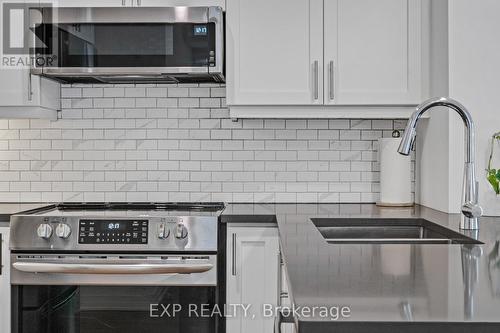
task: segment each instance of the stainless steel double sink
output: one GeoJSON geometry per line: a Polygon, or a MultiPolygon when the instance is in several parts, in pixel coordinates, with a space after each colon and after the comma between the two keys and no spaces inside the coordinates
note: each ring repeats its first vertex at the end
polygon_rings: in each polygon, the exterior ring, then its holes
{"type": "Polygon", "coordinates": [[[312,218],[311,220],[328,243],[352,243],[350,244],[363,243],[400,244],[483,244],[474,239],[437,224],[421,218],[397,218],[393,219],[381,218],[312,218]]]}

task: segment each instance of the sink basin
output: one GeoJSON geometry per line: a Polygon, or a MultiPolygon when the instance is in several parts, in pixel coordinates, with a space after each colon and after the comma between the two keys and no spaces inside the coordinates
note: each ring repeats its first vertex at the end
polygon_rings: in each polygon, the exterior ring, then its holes
{"type": "Polygon", "coordinates": [[[481,242],[427,220],[418,218],[403,219],[359,218],[313,218],[311,220],[328,243],[372,243],[395,244],[410,244],[414,243],[421,244],[482,244],[481,242]]]}

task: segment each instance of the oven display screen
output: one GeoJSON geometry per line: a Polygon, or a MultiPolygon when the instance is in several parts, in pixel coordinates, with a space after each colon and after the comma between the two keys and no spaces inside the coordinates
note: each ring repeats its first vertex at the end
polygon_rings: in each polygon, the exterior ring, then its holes
{"type": "Polygon", "coordinates": [[[111,223],[107,224],[107,230],[109,230],[113,231],[113,230],[117,231],[122,230],[125,224],[124,223],[114,222],[109,222],[111,223]]]}
{"type": "Polygon", "coordinates": [[[99,220],[83,219],[79,221],[79,244],[148,244],[148,220],[99,220]]]}

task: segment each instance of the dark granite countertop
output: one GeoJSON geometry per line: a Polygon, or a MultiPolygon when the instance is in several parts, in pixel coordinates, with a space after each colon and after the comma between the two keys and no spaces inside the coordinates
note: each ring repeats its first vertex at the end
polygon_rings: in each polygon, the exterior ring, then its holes
{"type": "MultiPolygon", "coordinates": [[[[450,215],[419,206],[412,208],[379,208],[371,204],[229,204],[221,216],[221,221],[225,223],[278,223],[283,255],[285,261],[292,303],[297,307],[350,307],[350,317],[333,321],[318,314],[305,316],[299,313],[295,318],[300,333],[333,332],[424,332],[468,332],[472,331],[489,332],[498,332],[500,321],[500,218],[482,217],[477,239],[485,244],[479,245],[453,245],[343,244],[330,244],[326,242],[310,219],[322,217],[368,218],[372,217],[393,218],[423,218],[459,232],[459,215],[450,215]]],[[[13,214],[18,212],[42,207],[47,204],[0,204],[0,224],[13,214]]]]}
{"type": "Polygon", "coordinates": [[[223,223],[277,223],[276,218],[276,209],[280,205],[272,204],[228,204],[222,213],[219,220],[223,223]]]}
{"type": "Polygon", "coordinates": [[[25,211],[44,207],[50,205],[46,203],[0,203],[0,227],[9,227],[10,216],[17,213],[25,211]]]}
{"type": "Polygon", "coordinates": [[[350,317],[336,320],[318,315],[295,315],[299,333],[334,332],[467,332],[500,332],[500,218],[486,217],[481,218],[479,234],[475,235],[482,245],[459,245],[419,244],[409,245],[387,244],[328,244],[310,219],[321,217],[372,218],[422,218],[459,232],[459,215],[443,213],[420,206],[409,208],[380,208],[370,204],[250,204],[246,205],[228,205],[228,219],[243,214],[248,221],[258,222],[259,215],[275,215],[277,220],[292,302],[297,307],[350,307],[350,317]]]}

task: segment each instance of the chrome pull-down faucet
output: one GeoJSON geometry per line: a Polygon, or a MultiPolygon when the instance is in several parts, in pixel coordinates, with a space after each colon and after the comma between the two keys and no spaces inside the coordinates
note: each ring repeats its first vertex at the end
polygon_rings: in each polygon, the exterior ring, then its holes
{"type": "Polygon", "coordinates": [[[409,155],[415,140],[417,124],[422,115],[428,110],[434,107],[441,106],[447,107],[457,112],[463,120],[465,127],[465,162],[463,192],[463,204],[461,209],[462,213],[460,224],[460,229],[469,230],[475,230],[479,229],[478,220],[483,212],[481,207],[478,203],[478,184],[475,172],[475,133],[474,124],[471,115],[462,104],[450,98],[443,97],[430,99],[420,104],[410,118],[407,125],[399,147],[398,152],[403,155],[409,155]]]}

